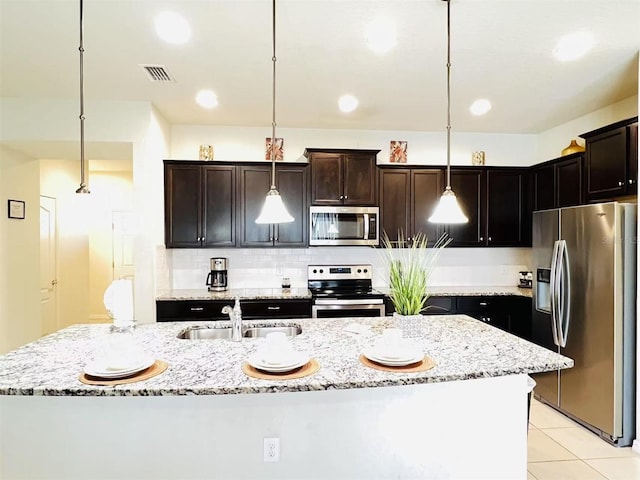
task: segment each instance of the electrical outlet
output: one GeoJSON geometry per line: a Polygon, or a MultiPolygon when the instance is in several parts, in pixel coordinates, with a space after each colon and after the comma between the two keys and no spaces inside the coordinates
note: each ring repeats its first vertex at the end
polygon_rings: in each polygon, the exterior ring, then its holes
{"type": "Polygon", "coordinates": [[[264,449],[264,462],[278,462],[280,457],[280,443],[278,437],[264,437],[263,441],[264,449]]]}

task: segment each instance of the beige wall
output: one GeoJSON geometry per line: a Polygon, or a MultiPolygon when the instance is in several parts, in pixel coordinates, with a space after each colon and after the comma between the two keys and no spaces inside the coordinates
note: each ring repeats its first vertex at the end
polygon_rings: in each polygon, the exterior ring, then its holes
{"type": "Polygon", "coordinates": [[[562,149],[569,145],[571,139],[576,139],[580,145],[584,145],[584,140],[579,137],[579,135],[616,122],[622,120],[633,117],[638,115],[638,95],[637,95],[577,118],[569,122],[543,132],[539,136],[539,148],[537,157],[534,163],[538,163],[560,157],[562,149]]]}
{"type": "Polygon", "coordinates": [[[38,162],[34,159],[0,145],[0,354],[37,339],[41,336],[39,282],[40,269],[39,260],[39,203],[38,162]],[[26,201],[25,220],[8,219],[7,199],[26,201]]]}

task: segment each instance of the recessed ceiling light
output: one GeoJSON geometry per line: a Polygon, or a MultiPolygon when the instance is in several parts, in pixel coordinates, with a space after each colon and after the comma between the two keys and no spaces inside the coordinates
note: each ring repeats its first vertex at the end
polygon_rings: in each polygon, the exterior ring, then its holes
{"type": "Polygon", "coordinates": [[[368,24],[365,31],[365,38],[370,49],[376,53],[381,54],[387,53],[395,47],[397,43],[397,34],[395,22],[391,19],[387,17],[378,17],[368,24]]]}
{"type": "Polygon", "coordinates": [[[561,37],[553,51],[554,56],[561,61],[569,61],[578,59],[590,51],[594,44],[594,38],[592,33],[590,32],[581,31],[565,35],[566,36],[561,37]]]}
{"type": "Polygon", "coordinates": [[[358,106],[359,102],[357,98],[349,94],[347,94],[340,97],[338,102],[340,110],[345,113],[353,112],[358,106]]]}
{"type": "Polygon", "coordinates": [[[470,107],[471,113],[475,115],[480,116],[485,114],[491,110],[492,106],[489,100],[485,99],[479,99],[474,101],[470,107]]]}
{"type": "Polygon", "coordinates": [[[218,104],[218,100],[216,95],[213,91],[209,90],[202,90],[197,93],[196,98],[197,103],[204,108],[210,109],[215,108],[218,104]]]}
{"type": "Polygon", "coordinates": [[[191,31],[189,24],[181,15],[173,12],[163,12],[158,14],[155,20],[155,25],[156,33],[164,40],[169,43],[178,45],[186,43],[190,39],[191,31]]]}

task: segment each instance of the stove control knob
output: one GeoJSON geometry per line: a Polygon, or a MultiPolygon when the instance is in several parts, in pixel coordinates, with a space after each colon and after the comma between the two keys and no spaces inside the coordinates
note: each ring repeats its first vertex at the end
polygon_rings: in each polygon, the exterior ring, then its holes
{"type": "Polygon", "coordinates": [[[324,273],[323,269],[320,269],[320,272],[321,274],[324,273]]]}
{"type": "Polygon", "coordinates": [[[362,273],[362,270],[361,269],[357,269],[357,273],[362,273]]]}
{"type": "Polygon", "coordinates": [[[313,272],[314,274],[317,273],[317,269],[313,269],[313,272]]]}
{"type": "Polygon", "coordinates": [[[369,272],[368,271],[365,267],[364,272],[365,273],[369,272]]]}

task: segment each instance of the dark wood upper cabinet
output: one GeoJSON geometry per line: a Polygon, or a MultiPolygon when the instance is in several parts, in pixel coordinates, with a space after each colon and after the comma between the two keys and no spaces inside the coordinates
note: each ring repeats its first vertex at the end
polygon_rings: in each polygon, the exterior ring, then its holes
{"type": "Polygon", "coordinates": [[[389,167],[380,169],[379,192],[382,228],[393,242],[398,241],[398,232],[402,230],[405,240],[411,240],[419,231],[427,236],[430,246],[435,243],[444,230],[442,225],[428,223],[428,218],[432,213],[443,191],[443,172],[441,168],[424,168],[389,167]]]}
{"type": "Polygon", "coordinates": [[[276,167],[276,183],[285,205],[290,214],[294,217],[294,222],[275,225],[274,246],[285,247],[304,247],[308,245],[308,235],[309,229],[308,224],[309,212],[307,195],[308,191],[308,166],[304,164],[302,165],[294,165],[278,164],[276,167]]]}
{"type": "Polygon", "coordinates": [[[556,204],[555,164],[545,164],[534,168],[532,173],[533,191],[533,198],[534,210],[543,210],[555,208],[556,204]]]}
{"type": "Polygon", "coordinates": [[[486,174],[487,202],[487,245],[494,246],[524,246],[531,242],[527,235],[528,225],[526,212],[527,204],[526,200],[527,192],[526,187],[527,176],[523,168],[505,168],[504,169],[488,170],[486,174]]]}
{"type": "Polygon", "coordinates": [[[202,228],[202,177],[200,165],[182,164],[164,164],[165,198],[165,246],[172,248],[197,247],[201,246],[202,228]]]}
{"type": "Polygon", "coordinates": [[[213,166],[176,161],[177,162],[165,162],[164,168],[165,182],[165,245],[169,248],[223,247],[235,246],[235,166],[213,166]]]}
{"type": "Polygon", "coordinates": [[[391,241],[398,241],[398,232],[402,231],[404,236],[408,237],[412,235],[411,224],[411,207],[412,203],[411,188],[411,170],[408,168],[380,168],[379,192],[381,223],[380,233],[385,232],[391,241]]]}
{"type": "Polygon", "coordinates": [[[584,157],[583,153],[573,155],[569,158],[559,161],[554,165],[555,169],[556,198],[555,207],[566,207],[579,205],[583,203],[583,165],[584,157]]]}
{"type": "Polygon", "coordinates": [[[412,197],[411,206],[411,223],[412,237],[421,232],[427,237],[429,245],[434,245],[444,231],[444,225],[431,223],[427,221],[435,209],[444,190],[443,177],[443,169],[434,168],[432,169],[412,169],[411,174],[411,193],[412,197]]]}
{"type": "Polygon", "coordinates": [[[309,160],[311,168],[311,205],[377,205],[377,182],[376,157],[379,150],[322,149],[306,148],[305,155],[309,160]]]}
{"type": "Polygon", "coordinates": [[[446,226],[446,231],[452,240],[451,246],[470,247],[486,245],[485,224],[485,212],[486,194],[484,186],[484,169],[467,169],[451,168],[451,187],[456,195],[459,205],[469,221],[464,224],[452,224],[446,226]]]}
{"type": "Polygon", "coordinates": [[[271,184],[271,165],[263,165],[239,166],[239,202],[238,224],[240,229],[239,236],[239,245],[245,247],[303,247],[307,245],[308,239],[308,204],[306,200],[307,190],[307,165],[290,165],[280,164],[276,165],[276,184],[285,205],[290,213],[294,218],[294,222],[276,225],[256,224],[255,220],[258,216],[263,206],[266,194],[271,184]]]}
{"type": "Polygon", "coordinates": [[[241,246],[250,247],[305,247],[308,243],[308,164],[276,164],[276,183],[286,207],[294,218],[294,222],[278,225],[260,225],[255,223],[264,203],[265,197],[271,185],[271,165],[267,163],[254,164],[247,162],[239,164],[235,163],[166,160],[164,164],[165,184],[165,243],[168,248],[227,247],[241,246]]]}
{"type": "Polygon", "coordinates": [[[272,226],[268,224],[256,224],[255,220],[259,215],[264,203],[266,194],[271,186],[271,165],[263,165],[237,166],[239,179],[238,198],[238,205],[239,245],[245,247],[258,247],[271,246],[273,242],[272,226]]]}
{"type": "Polygon", "coordinates": [[[632,165],[637,162],[637,116],[581,135],[586,141],[586,165],[585,186],[586,202],[610,199],[636,193],[637,189],[637,166],[632,165]]]}

